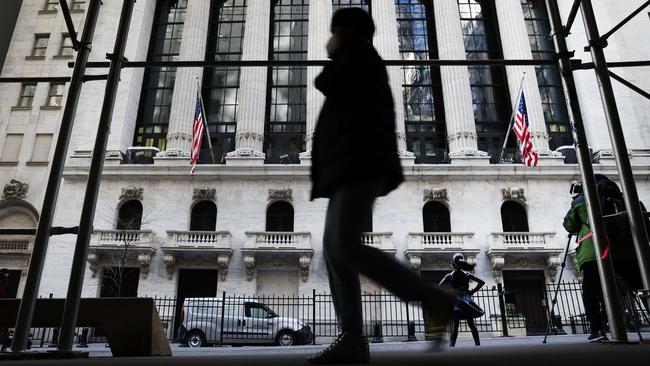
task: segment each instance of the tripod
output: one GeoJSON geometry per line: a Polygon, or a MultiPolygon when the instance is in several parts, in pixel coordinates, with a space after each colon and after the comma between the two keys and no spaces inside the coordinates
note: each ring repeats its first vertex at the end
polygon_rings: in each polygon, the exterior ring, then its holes
{"type": "MultiPolygon", "coordinates": [[[[555,290],[549,315],[548,323],[546,328],[545,335],[543,340],[543,344],[547,344],[547,338],[551,329],[553,325],[553,312],[556,304],[559,291],[564,270],[566,266],[566,261],[568,257],[568,254],[571,242],[571,239],[574,234],[573,233],[569,233],[563,260],[561,264],[561,268],[560,273],[555,290]]],[[[577,240],[577,233],[576,238],[577,240]]]]}

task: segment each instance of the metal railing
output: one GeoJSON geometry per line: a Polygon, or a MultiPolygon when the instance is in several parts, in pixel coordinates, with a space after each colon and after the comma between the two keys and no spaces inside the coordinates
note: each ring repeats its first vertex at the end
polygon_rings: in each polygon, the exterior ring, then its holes
{"type": "MultiPolygon", "coordinates": [[[[191,310],[183,307],[184,299],[173,297],[153,297],[167,337],[171,342],[185,343],[189,330],[201,330],[204,334],[206,343],[223,344],[275,343],[279,333],[284,328],[271,325],[274,319],[283,319],[292,324],[294,320],[307,325],[314,338],[304,339],[300,343],[326,343],[328,338],[337,336],[340,330],[338,324],[331,295],[314,291],[310,293],[297,295],[246,295],[222,293],[213,298],[192,299],[191,310]],[[251,310],[246,308],[245,303],[251,303],[265,310],[251,310]],[[189,325],[192,318],[192,325],[188,330],[182,327],[189,325]],[[265,315],[278,315],[272,318],[265,315]],[[195,318],[189,316],[190,310],[195,318]]],[[[530,331],[536,324],[545,327],[551,315],[553,326],[550,331],[554,334],[583,334],[589,332],[589,324],[584,313],[581,284],[577,282],[561,282],[559,286],[557,301],[552,315],[549,308],[556,284],[549,283],[536,290],[500,291],[501,285],[480,289],[472,298],[486,313],[475,320],[478,330],[486,336],[539,334],[540,329],[530,331]],[[540,299],[540,303],[531,302],[531,299],[540,299]],[[500,309],[506,310],[504,315],[500,309]]],[[[364,331],[371,341],[381,341],[385,337],[395,340],[406,340],[425,339],[429,320],[418,302],[404,302],[388,292],[362,293],[362,308],[364,320],[364,331]]],[[[645,331],[650,325],[650,319],[642,304],[630,297],[626,304],[627,328],[633,331],[638,323],[645,331]]],[[[55,347],[58,332],[55,328],[32,328],[30,332],[34,347],[55,347]]],[[[106,343],[100,329],[77,328],[75,343],[106,343]]],[[[460,321],[460,332],[469,332],[466,322],[460,321]]]]}

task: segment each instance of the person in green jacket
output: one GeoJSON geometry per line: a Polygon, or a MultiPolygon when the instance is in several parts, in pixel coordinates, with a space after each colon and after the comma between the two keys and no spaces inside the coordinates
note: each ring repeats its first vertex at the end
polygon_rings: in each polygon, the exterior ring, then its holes
{"type": "MultiPolygon", "coordinates": [[[[605,332],[606,327],[603,319],[602,312],[604,309],[604,305],[597,264],[597,258],[592,238],[590,237],[591,229],[589,222],[588,210],[584,195],[581,191],[574,199],[569,210],[564,219],[563,226],[570,233],[577,233],[579,242],[576,251],[577,270],[582,272],[583,278],[582,284],[583,296],[586,317],[590,324],[590,334],[588,337],[588,342],[596,342],[607,340],[605,332]]],[[[600,174],[596,174],[596,180],[603,179],[600,174]]],[[[605,175],[601,175],[606,179],[605,175]]]]}

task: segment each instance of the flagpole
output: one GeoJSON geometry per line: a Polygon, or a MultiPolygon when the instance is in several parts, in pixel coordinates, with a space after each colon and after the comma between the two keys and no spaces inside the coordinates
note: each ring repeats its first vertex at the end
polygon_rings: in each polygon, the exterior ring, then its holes
{"type": "Polygon", "coordinates": [[[500,154],[499,163],[503,162],[502,161],[506,146],[508,142],[509,136],[511,131],[514,118],[518,109],[518,105],[521,95],[523,91],[523,85],[524,79],[526,75],[526,72],[523,72],[522,78],[520,84],[519,91],[516,98],[514,103],[514,107],[509,120],[509,124],[507,129],[507,133],[500,154]]]}
{"type": "Polygon", "coordinates": [[[207,115],[205,112],[204,104],[200,87],[198,80],[198,76],[197,79],[197,92],[199,96],[201,102],[201,106],[203,117],[204,129],[207,136],[207,139],[210,152],[210,157],[211,155],[210,162],[215,165],[215,161],[214,154],[212,144],[211,145],[210,133],[208,129],[207,115]]]}

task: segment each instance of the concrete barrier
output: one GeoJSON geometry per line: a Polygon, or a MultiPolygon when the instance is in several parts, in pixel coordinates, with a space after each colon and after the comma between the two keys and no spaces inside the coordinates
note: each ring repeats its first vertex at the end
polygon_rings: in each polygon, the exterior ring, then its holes
{"type": "MultiPolygon", "coordinates": [[[[97,327],[102,329],[105,334],[112,353],[114,357],[171,356],[172,352],[152,298],[82,298],[80,305],[77,326],[82,327],[97,327]]],[[[65,299],[38,299],[36,305],[32,323],[32,327],[59,327],[62,318],[65,299]]],[[[0,327],[14,327],[20,304],[20,299],[0,299],[0,327]]]]}

